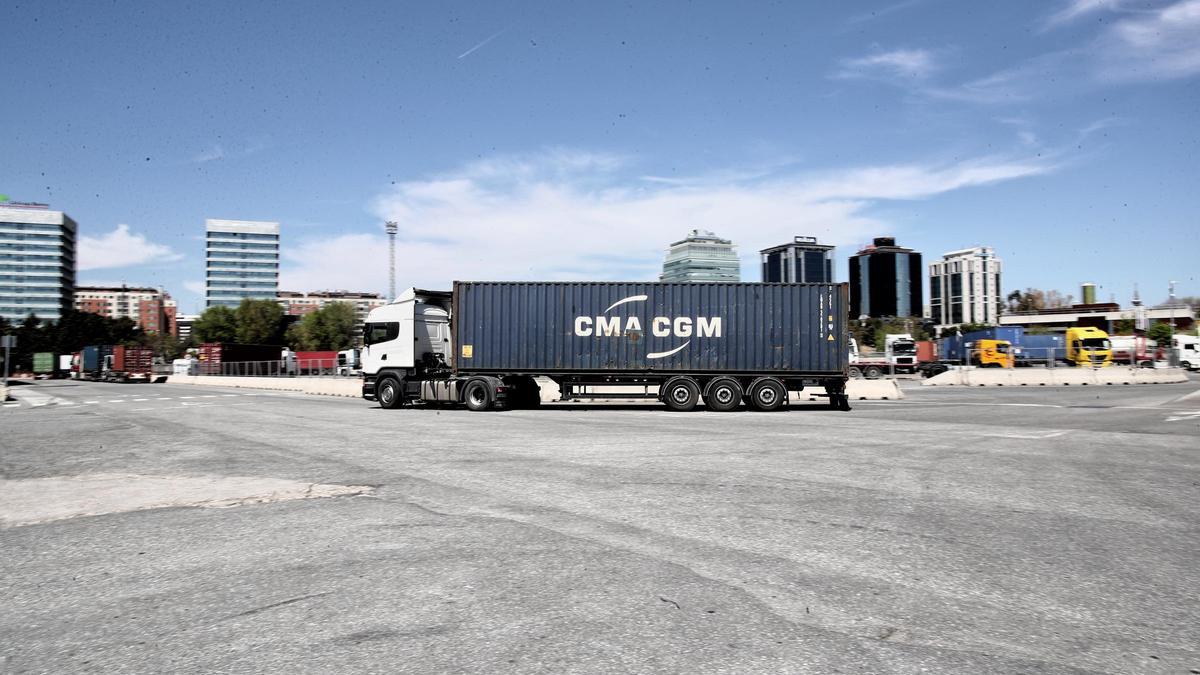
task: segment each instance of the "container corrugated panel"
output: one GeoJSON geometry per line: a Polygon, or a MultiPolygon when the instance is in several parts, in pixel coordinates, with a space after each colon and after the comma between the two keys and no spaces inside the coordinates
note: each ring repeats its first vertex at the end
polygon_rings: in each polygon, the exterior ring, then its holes
{"type": "Polygon", "coordinates": [[[713,372],[831,375],[845,374],[848,357],[846,284],[544,282],[455,282],[453,316],[455,339],[454,365],[459,372],[713,372]]]}
{"type": "Polygon", "coordinates": [[[34,353],[32,365],[34,373],[42,374],[55,372],[56,362],[55,354],[46,352],[34,353]]]}

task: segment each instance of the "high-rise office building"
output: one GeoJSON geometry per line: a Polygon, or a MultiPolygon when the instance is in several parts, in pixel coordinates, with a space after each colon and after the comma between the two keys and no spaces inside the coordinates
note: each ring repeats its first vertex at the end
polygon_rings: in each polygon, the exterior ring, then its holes
{"type": "Polygon", "coordinates": [[[939,327],[969,323],[997,324],[1002,305],[1001,288],[1001,261],[990,247],[976,247],[944,253],[942,260],[929,264],[931,318],[939,327]]]}
{"type": "Polygon", "coordinates": [[[715,281],[730,282],[740,281],[740,262],[737,256],[736,247],[731,240],[719,238],[712,232],[694,229],[685,239],[672,243],[663,265],[663,271],[659,279],[665,282],[681,282],[690,281],[711,282],[715,281]]]}
{"type": "Polygon", "coordinates": [[[280,228],[278,223],[208,219],[206,223],[206,307],[221,305],[236,307],[244,299],[276,299],[278,293],[280,228]]]}
{"type": "Polygon", "coordinates": [[[849,259],[850,303],[851,319],[865,316],[873,318],[890,317],[917,317],[923,314],[922,262],[920,252],[897,246],[893,237],[875,238],[873,244],[865,247],[849,259]]]}
{"type": "Polygon", "coordinates": [[[81,286],[76,288],[74,305],[77,310],[96,314],[110,318],[130,318],[141,330],[176,335],[177,329],[175,324],[176,304],[169,294],[159,289],[148,287],[103,287],[81,286]]]}
{"type": "Polygon", "coordinates": [[[760,252],[762,260],[762,281],[772,283],[804,282],[809,283],[830,283],[834,282],[833,259],[835,246],[818,244],[815,237],[795,236],[793,242],[765,249],[760,252]]]}
{"type": "Polygon", "coordinates": [[[76,242],[77,224],[62,212],[50,210],[47,204],[0,201],[0,316],[10,321],[20,321],[32,314],[41,319],[56,320],[72,307],[76,274],[76,242]]]}

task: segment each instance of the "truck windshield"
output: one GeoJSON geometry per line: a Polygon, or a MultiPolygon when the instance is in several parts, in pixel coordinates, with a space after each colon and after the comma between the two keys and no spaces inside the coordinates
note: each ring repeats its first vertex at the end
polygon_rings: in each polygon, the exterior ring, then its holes
{"type": "Polygon", "coordinates": [[[1083,349],[1102,350],[1106,350],[1110,349],[1110,341],[1104,338],[1086,338],[1081,341],[1081,345],[1083,349]]]}
{"type": "Polygon", "coordinates": [[[1010,345],[1007,343],[998,343],[995,348],[997,352],[1007,354],[1010,350],[1010,345]]]}
{"type": "Polygon", "coordinates": [[[916,348],[915,343],[909,342],[897,342],[892,345],[893,352],[899,354],[910,354],[915,353],[916,348]]]}

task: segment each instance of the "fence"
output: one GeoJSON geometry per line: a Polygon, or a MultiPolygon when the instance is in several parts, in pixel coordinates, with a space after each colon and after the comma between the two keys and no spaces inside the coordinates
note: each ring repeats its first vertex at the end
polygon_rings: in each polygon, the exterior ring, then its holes
{"type": "Polygon", "coordinates": [[[220,362],[199,361],[195,372],[200,375],[243,377],[295,377],[293,376],[343,378],[360,376],[360,371],[348,365],[340,365],[333,359],[324,358],[311,360],[287,360],[220,362]]]}

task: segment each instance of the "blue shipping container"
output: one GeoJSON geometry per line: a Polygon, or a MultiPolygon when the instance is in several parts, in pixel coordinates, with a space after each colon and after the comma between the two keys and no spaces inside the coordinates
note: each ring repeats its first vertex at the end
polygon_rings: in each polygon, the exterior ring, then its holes
{"type": "Polygon", "coordinates": [[[457,372],[561,372],[566,373],[665,372],[843,376],[848,366],[847,284],[543,282],[455,282],[453,295],[454,365],[457,372]]]}

